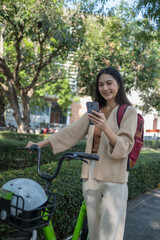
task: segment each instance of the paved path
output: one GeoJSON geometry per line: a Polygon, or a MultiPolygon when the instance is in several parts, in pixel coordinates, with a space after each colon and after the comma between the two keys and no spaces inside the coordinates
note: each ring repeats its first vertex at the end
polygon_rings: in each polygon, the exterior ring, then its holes
{"type": "Polygon", "coordinates": [[[128,202],[128,206],[125,231],[124,240],[160,240],[160,188],[156,188],[156,189],[150,191],[143,194],[139,197],[128,202]]]}

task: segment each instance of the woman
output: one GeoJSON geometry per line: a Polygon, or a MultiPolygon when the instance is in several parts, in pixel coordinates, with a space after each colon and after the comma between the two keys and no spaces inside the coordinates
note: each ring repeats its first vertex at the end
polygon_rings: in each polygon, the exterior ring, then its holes
{"type": "MultiPolygon", "coordinates": [[[[87,135],[86,152],[89,153],[95,153],[99,155],[99,161],[88,161],[89,164],[83,163],[81,177],[83,180],[83,192],[87,208],[88,223],[89,229],[90,240],[123,240],[128,193],[127,183],[128,179],[127,164],[128,156],[134,144],[134,136],[136,131],[137,115],[136,111],[127,98],[121,76],[117,69],[110,67],[101,70],[97,76],[96,85],[96,101],[98,101],[101,108],[100,113],[93,111],[94,115],[85,113],[79,120],[63,129],[57,133],[48,137],[47,139],[36,144],[41,148],[49,143],[55,154],[64,151],[76,144],[87,135]],[[117,124],[117,111],[119,106],[124,104],[129,104],[122,120],[119,128],[117,124]],[[89,125],[89,120],[92,121],[93,125],[89,125]]],[[[31,146],[34,142],[28,142],[27,147],[31,146]]]]}

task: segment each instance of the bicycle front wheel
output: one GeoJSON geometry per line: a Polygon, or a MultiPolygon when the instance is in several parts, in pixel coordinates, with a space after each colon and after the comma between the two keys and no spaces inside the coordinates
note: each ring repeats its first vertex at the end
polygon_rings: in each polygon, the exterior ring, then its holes
{"type": "Polygon", "coordinates": [[[6,240],[37,240],[37,232],[36,230],[32,232],[26,232],[15,230],[14,231],[10,231],[9,235],[6,240]]]}
{"type": "Polygon", "coordinates": [[[82,229],[81,240],[89,240],[88,231],[88,225],[87,216],[85,216],[85,217],[82,229]]]}

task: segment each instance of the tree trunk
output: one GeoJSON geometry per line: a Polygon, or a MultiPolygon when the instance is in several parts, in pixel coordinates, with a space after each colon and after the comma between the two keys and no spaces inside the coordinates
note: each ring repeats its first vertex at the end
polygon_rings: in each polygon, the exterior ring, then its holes
{"type": "MultiPolygon", "coordinates": [[[[30,123],[30,114],[24,116],[22,115],[24,114],[19,111],[14,111],[13,114],[14,117],[16,121],[17,125],[17,132],[20,133],[25,133],[27,132],[27,128],[30,123]]],[[[13,108],[11,109],[15,110],[13,108]]]]}
{"type": "Polygon", "coordinates": [[[5,126],[4,111],[5,113],[5,97],[3,92],[0,88],[0,126],[5,126]]]}
{"type": "Polygon", "coordinates": [[[17,132],[20,133],[26,133],[27,132],[27,128],[29,124],[26,124],[24,120],[23,118],[19,124],[17,124],[17,132]]]}
{"type": "MultiPolygon", "coordinates": [[[[13,117],[15,118],[17,125],[17,131],[20,133],[26,133],[27,131],[28,126],[30,123],[30,118],[29,103],[30,99],[32,96],[33,92],[33,88],[31,88],[27,90],[15,84],[16,81],[13,79],[13,75],[7,69],[6,72],[7,77],[6,80],[7,85],[3,84],[3,78],[2,80],[1,89],[6,96],[6,98],[7,98],[13,111],[13,117]]],[[[1,99],[0,100],[0,105],[3,107],[1,99]]],[[[1,97],[3,96],[1,93],[1,97]]]]}
{"type": "Polygon", "coordinates": [[[30,98],[28,97],[27,93],[22,92],[21,96],[22,102],[22,113],[20,110],[18,114],[15,110],[14,112],[14,116],[16,120],[17,124],[17,132],[20,133],[26,133],[27,131],[27,129],[30,123],[30,119],[29,102],[30,98]]]}
{"type": "Polygon", "coordinates": [[[12,109],[13,109],[13,117],[15,118],[17,125],[17,132],[20,133],[25,133],[27,132],[27,128],[30,123],[30,119],[29,104],[30,98],[32,94],[32,91],[28,92],[20,91],[19,97],[17,95],[16,90],[14,86],[15,85],[10,84],[9,87],[9,91],[7,92],[5,92],[8,100],[12,109]],[[18,100],[18,98],[22,99],[20,100],[18,100]]]}

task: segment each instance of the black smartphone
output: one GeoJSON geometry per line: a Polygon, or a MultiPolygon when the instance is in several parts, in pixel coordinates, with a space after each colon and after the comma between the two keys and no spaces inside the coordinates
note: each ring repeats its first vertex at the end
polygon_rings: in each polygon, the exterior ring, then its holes
{"type": "MultiPolygon", "coordinates": [[[[91,111],[94,110],[98,112],[100,111],[99,107],[99,103],[95,101],[96,102],[87,102],[86,104],[87,108],[87,112],[93,114],[95,114],[91,111]]],[[[90,120],[89,123],[93,125],[93,124],[90,120]]]]}

